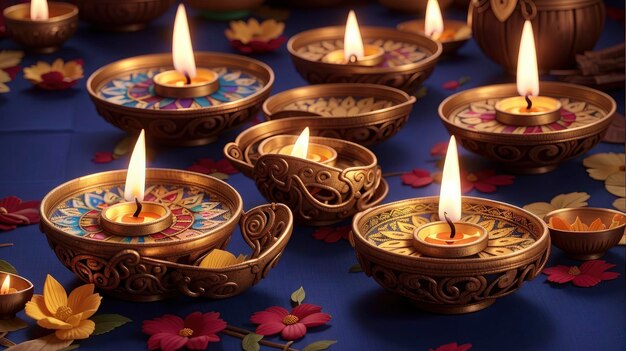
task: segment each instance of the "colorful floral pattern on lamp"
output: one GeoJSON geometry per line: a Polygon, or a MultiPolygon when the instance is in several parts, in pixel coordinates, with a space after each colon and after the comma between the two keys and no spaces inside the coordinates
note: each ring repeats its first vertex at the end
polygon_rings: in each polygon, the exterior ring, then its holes
{"type": "Polygon", "coordinates": [[[485,249],[488,243],[488,237],[486,229],[479,225],[473,223],[459,222],[461,218],[461,185],[457,151],[455,138],[452,136],[449,143],[444,166],[441,190],[439,201],[439,215],[440,221],[427,223],[417,228],[413,235],[413,243],[417,250],[427,256],[447,258],[462,257],[473,255],[485,249]]]}
{"type": "Polygon", "coordinates": [[[524,126],[549,124],[558,121],[561,117],[560,111],[561,105],[559,100],[543,96],[539,96],[539,77],[537,63],[537,57],[531,21],[526,20],[523,27],[518,58],[517,73],[517,89],[520,96],[503,99],[499,101],[495,104],[496,118],[500,122],[511,125],[524,126]]]}

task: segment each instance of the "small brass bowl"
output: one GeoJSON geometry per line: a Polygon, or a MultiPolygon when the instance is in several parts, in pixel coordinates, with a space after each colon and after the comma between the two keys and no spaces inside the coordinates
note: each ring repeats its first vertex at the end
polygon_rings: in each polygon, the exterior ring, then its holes
{"type": "MultiPolygon", "coordinates": [[[[626,222],[614,228],[597,231],[568,231],[556,229],[548,226],[553,244],[557,247],[565,251],[568,257],[579,260],[592,260],[601,258],[607,250],[617,245],[622,237],[625,233],[626,226],[626,222]]],[[[574,222],[577,216],[582,222],[588,225],[598,217],[608,228],[614,215],[620,215],[626,217],[623,213],[610,209],[581,207],[583,208],[569,208],[556,210],[546,214],[545,220],[548,224],[551,217],[558,217],[570,224],[574,222]]]]}
{"type": "Polygon", "coordinates": [[[204,0],[186,0],[185,2],[191,7],[195,9],[208,12],[221,13],[225,13],[239,11],[244,11],[253,9],[261,5],[265,0],[232,0],[226,1],[204,0]]]}
{"type": "Polygon", "coordinates": [[[3,12],[7,33],[12,39],[28,51],[39,53],[51,53],[57,51],[61,45],[74,35],[78,27],[78,11],[77,7],[71,4],[58,2],[49,2],[49,19],[45,20],[30,20],[30,3],[19,4],[6,8],[3,12]]]}
{"type": "MultiPolygon", "coordinates": [[[[442,43],[442,56],[448,56],[454,54],[471,39],[471,30],[467,23],[462,21],[444,19],[444,31],[450,29],[456,32],[463,29],[469,30],[468,35],[454,38],[438,40],[442,43]]],[[[397,24],[397,29],[403,31],[424,35],[424,31],[425,21],[422,19],[408,21],[397,24]]]]}
{"type": "Polygon", "coordinates": [[[241,292],[264,277],[275,264],[291,234],[293,220],[290,210],[282,205],[262,205],[244,214],[241,196],[230,185],[215,178],[194,172],[165,169],[146,169],[146,199],[169,207],[174,218],[169,228],[149,235],[122,237],[106,231],[100,223],[101,210],[122,201],[126,171],[112,171],[94,174],[74,179],[52,190],[41,202],[41,230],[46,234],[49,244],[61,262],[81,280],[94,284],[108,294],[131,301],[152,301],[176,296],[178,292],[191,296],[202,296],[214,298],[228,297],[241,292]],[[195,265],[198,259],[214,248],[225,249],[238,223],[245,240],[253,251],[241,265],[221,269],[202,268],[195,265]]]}
{"type": "Polygon", "coordinates": [[[153,91],[154,84],[152,78],[162,71],[173,69],[172,55],[168,53],[139,56],[120,60],[100,68],[91,75],[87,82],[87,90],[99,114],[106,120],[117,127],[130,133],[136,133],[141,129],[145,129],[148,136],[157,143],[178,146],[195,146],[204,145],[215,141],[221,133],[244,123],[258,112],[264,100],[269,96],[274,80],[274,74],[270,67],[259,61],[238,55],[207,52],[195,52],[195,58],[198,68],[212,69],[219,72],[220,89],[212,95],[202,97],[174,99],[157,96],[153,91]],[[244,91],[231,92],[232,88],[244,91]]]}
{"type": "Polygon", "coordinates": [[[6,276],[10,276],[10,287],[16,289],[17,291],[13,293],[5,294],[0,295],[0,320],[3,320],[15,318],[16,313],[24,309],[27,302],[32,298],[34,290],[33,284],[26,279],[18,275],[4,272],[0,272],[0,285],[4,282],[6,276]]]}
{"type": "Polygon", "coordinates": [[[226,145],[224,151],[226,158],[245,175],[255,180],[258,189],[269,201],[287,204],[294,213],[295,221],[307,225],[328,225],[348,218],[360,211],[380,203],[388,192],[388,186],[383,178],[375,156],[371,151],[360,145],[334,138],[315,137],[324,131],[318,130],[316,124],[301,118],[288,118],[259,124],[240,133],[236,140],[226,145]],[[271,137],[288,134],[297,136],[307,125],[310,129],[311,135],[310,142],[331,147],[337,152],[337,158],[333,166],[286,155],[270,154],[259,155],[258,144],[271,137]]]}
{"type": "Polygon", "coordinates": [[[342,83],[340,84],[321,84],[296,88],[284,91],[270,97],[263,103],[263,112],[268,120],[272,120],[290,117],[301,117],[309,119],[313,118],[330,127],[323,135],[353,142],[366,146],[379,143],[392,137],[402,128],[408,119],[416,98],[400,90],[382,85],[355,83],[342,83]]]}
{"type": "Polygon", "coordinates": [[[83,19],[104,30],[113,31],[129,32],[136,31],[143,29],[152,21],[164,14],[174,2],[174,0],[126,0],[122,1],[118,0],[72,0],[80,8],[80,17],[83,19]]]}
{"type": "Polygon", "coordinates": [[[488,307],[499,298],[515,292],[527,280],[532,280],[540,273],[548,259],[550,248],[550,238],[546,224],[538,217],[520,208],[507,204],[486,199],[463,197],[461,222],[477,224],[485,228],[488,233],[487,247],[474,255],[461,258],[446,258],[428,257],[414,246],[414,232],[420,227],[430,222],[438,221],[438,211],[439,197],[426,197],[399,201],[370,208],[354,216],[350,240],[355,249],[357,258],[365,273],[387,290],[408,298],[419,308],[436,313],[455,314],[474,312],[488,307]]]}
{"type": "Polygon", "coordinates": [[[364,44],[382,46],[386,51],[383,63],[373,67],[344,64],[327,63],[322,61],[323,57],[334,50],[342,48],[345,30],[343,26],[319,28],[302,32],[290,38],[287,47],[296,69],[305,80],[312,84],[331,83],[368,83],[385,85],[402,90],[408,93],[413,93],[424,80],[431,74],[442,51],[441,44],[424,36],[382,27],[360,27],[364,44]]]}
{"type": "Polygon", "coordinates": [[[561,162],[586,153],[600,141],[609,126],[617,104],[608,94],[586,87],[558,82],[542,82],[540,86],[540,95],[560,100],[562,107],[560,111],[562,117],[559,121],[539,126],[513,126],[497,121],[495,105],[499,100],[519,95],[515,84],[492,85],[466,90],[446,98],[439,106],[439,117],[451,135],[455,135],[460,144],[466,149],[501,163],[510,171],[515,173],[530,174],[545,173],[556,169],[561,162]]]}

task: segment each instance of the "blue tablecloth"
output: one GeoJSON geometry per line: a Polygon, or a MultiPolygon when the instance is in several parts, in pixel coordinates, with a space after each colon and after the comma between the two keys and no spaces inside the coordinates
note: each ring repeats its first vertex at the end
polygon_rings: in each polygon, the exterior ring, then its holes
{"type": "MultiPolygon", "coordinates": [[[[474,350],[626,350],[626,299],[624,279],[625,255],[623,246],[612,248],[603,258],[616,265],[621,278],[588,289],[550,284],[543,275],[525,284],[518,292],[499,300],[491,307],[477,313],[454,316],[436,315],[416,310],[404,299],[386,292],[363,273],[347,273],[356,260],[353,250],[347,242],[327,244],[312,238],[312,227],[297,226],[279,264],[263,281],[240,296],[220,301],[184,298],[154,303],[132,303],[104,296],[100,312],[124,314],[134,322],[105,335],[80,342],[81,349],[125,350],[146,348],[147,336],[141,333],[141,321],[168,313],[184,316],[193,311],[218,311],[228,323],[254,330],[248,319],[252,313],[273,305],[289,306],[289,293],[301,286],[305,287],[308,302],[320,305],[334,317],[328,326],[312,330],[293,347],[301,349],[310,342],[323,339],[337,339],[336,350],[426,350],[449,342],[472,343],[474,350]]],[[[0,197],[16,195],[24,199],[40,199],[55,186],[81,175],[127,167],[127,157],[108,164],[96,164],[90,161],[96,151],[109,151],[124,134],[103,120],[96,112],[85,89],[85,78],[72,90],[52,92],[36,90],[20,75],[10,84],[11,92],[0,95],[0,197]]],[[[437,115],[438,104],[453,92],[442,88],[443,82],[470,75],[471,81],[461,89],[514,80],[482,54],[474,42],[470,41],[457,56],[439,63],[434,73],[425,83],[428,93],[416,103],[409,122],[394,138],[374,148],[384,172],[406,171],[416,167],[436,170],[428,151],[435,144],[449,138],[437,115]]],[[[83,22],[78,32],[58,53],[46,56],[26,55],[21,66],[31,65],[40,58],[50,62],[56,57],[84,59],[86,76],[98,68],[115,60],[137,55],[169,51],[174,8],[144,31],[133,33],[111,33],[94,30],[83,22]]],[[[583,190],[590,194],[589,206],[610,208],[615,198],[604,189],[603,184],[588,177],[582,162],[585,155],[562,164],[556,171],[543,175],[517,176],[513,185],[500,187],[496,193],[486,195],[473,191],[470,195],[485,197],[521,206],[534,201],[548,201],[557,194],[583,190]]],[[[36,293],[41,293],[46,274],[51,274],[69,289],[80,284],[73,274],[60,264],[37,227],[33,225],[0,234],[0,242],[13,242],[14,247],[0,248],[0,257],[14,264],[20,274],[34,282],[36,293]]],[[[223,146],[237,136],[240,129],[224,134],[214,145],[192,148],[156,148],[156,156],[149,166],[185,169],[199,158],[221,159],[223,146]]],[[[293,10],[287,21],[285,34],[289,36],[311,28],[344,23],[348,7],[330,9],[293,10]]],[[[205,21],[189,9],[195,50],[233,52],[223,34],[226,23],[205,21]]],[[[296,72],[284,45],[276,53],[254,56],[274,68],[276,82],[273,91],[278,92],[307,84],[296,72]]],[[[391,12],[376,3],[355,5],[361,25],[393,26],[413,16],[391,12]]],[[[439,187],[434,184],[418,190],[402,185],[399,177],[391,177],[387,202],[413,197],[439,194],[439,187]]],[[[246,209],[265,203],[252,181],[241,174],[236,174],[227,181],[242,194],[246,209]]],[[[597,48],[609,46],[624,40],[624,25],[608,19],[597,48]]],[[[211,350],[238,350],[240,340],[223,335],[221,342],[209,345],[211,350]]],[[[9,335],[13,341],[19,342],[45,333],[42,329],[30,328],[9,335]]],[[[561,250],[553,248],[548,265],[581,263],[567,259],[561,250]]],[[[498,166],[478,156],[468,155],[463,161],[475,168],[498,166]]],[[[623,152],[623,145],[601,143],[589,153],[623,152]]],[[[624,90],[610,92],[618,103],[618,112],[624,113],[624,90]]],[[[11,41],[1,39],[0,49],[17,49],[11,41]]],[[[463,19],[464,11],[458,10],[449,14],[463,19]]]]}

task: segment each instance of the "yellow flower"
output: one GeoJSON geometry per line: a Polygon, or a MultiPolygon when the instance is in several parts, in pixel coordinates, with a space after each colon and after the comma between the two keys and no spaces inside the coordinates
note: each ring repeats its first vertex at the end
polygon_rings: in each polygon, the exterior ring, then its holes
{"type": "Polygon", "coordinates": [[[92,334],[95,328],[95,323],[87,318],[95,314],[100,305],[101,299],[100,294],[94,293],[94,284],[87,284],[79,287],[72,291],[68,297],[66,292],[62,285],[51,276],[47,275],[44,285],[43,295],[34,295],[31,300],[26,305],[25,311],[27,316],[36,320],[38,325],[47,329],[53,329],[57,338],[63,340],[67,340],[86,339],[92,334]]]}
{"type": "Polygon", "coordinates": [[[10,75],[4,71],[2,70],[0,70],[0,93],[5,93],[11,90],[10,89],[6,84],[3,84],[11,81],[10,75]]]}
{"type": "Polygon", "coordinates": [[[605,180],[610,176],[618,172],[623,172],[625,167],[625,153],[598,153],[600,154],[595,154],[588,157],[583,160],[583,165],[585,166],[590,177],[597,180],[605,180]]]}
{"type": "Polygon", "coordinates": [[[240,263],[245,261],[246,257],[240,254],[237,258],[231,253],[227,251],[218,249],[213,249],[210,253],[206,255],[204,259],[200,262],[199,266],[205,268],[223,268],[232,266],[240,263]]]}
{"type": "Polygon", "coordinates": [[[266,42],[272,39],[278,38],[284,32],[284,23],[272,19],[266,20],[259,24],[257,20],[251,17],[248,22],[240,21],[230,21],[230,29],[226,29],[225,32],[226,37],[230,40],[238,40],[247,45],[250,41],[255,40],[266,42]]]}
{"type": "Polygon", "coordinates": [[[13,67],[19,65],[23,56],[24,56],[24,53],[20,51],[4,50],[0,52],[0,69],[3,69],[13,67]]]}
{"type": "Polygon", "coordinates": [[[63,89],[71,87],[77,80],[83,78],[83,69],[81,64],[76,61],[69,61],[65,64],[62,59],[56,59],[51,66],[46,62],[40,61],[36,64],[32,66],[24,68],[24,77],[32,83],[36,85],[45,85],[44,88],[55,89],[63,89]],[[56,75],[60,75],[60,77],[52,76],[45,76],[51,73],[56,73],[56,75]]]}

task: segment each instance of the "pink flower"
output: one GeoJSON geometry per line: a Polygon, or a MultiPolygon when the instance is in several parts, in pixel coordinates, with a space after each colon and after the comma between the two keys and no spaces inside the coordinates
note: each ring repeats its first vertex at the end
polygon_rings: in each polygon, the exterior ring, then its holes
{"type": "Polygon", "coordinates": [[[226,159],[222,159],[216,162],[214,160],[207,158],[201,158],[196,161],[193,165],[187,168],[187,170],[205,174],[220,173],[231,174],[235,174],[239,171],[233,167],[226,159]]]}
{"type": "Polygon", "coordinates": [[[114,157],[112,152],[96,152],[91,160],[95,163],[109,163],[113,161],[114,157]]]}
{"type": "Polygon", "coordinates": [[[484,193],[491,193],[495,192],[498,186],[511,185],[516,177],[509,175],[496,175],[494,170],[485,170],[473,173],[469,173],[465,171],[461,171],[461,182],[462,192],[467,193],[474,189],[484,193]]]}
{"type": "Polygon", "coordinates": [[[460,87],[460,83],[458,81],[452,80],[453,81],[448,81],[442,84],[442,87],[447,90],[454,90],[460,87]]]}
{"type": "Polygon", "coordinates": [[[22,200],[15,196],[9,196],[0,200],[0,230],[4,231],[13,230],[19,225],[26,225],[40,222],[39,209],[40,201],[28,201],[22,202],[22,200]]]}
{"type": "Polygon", "coordinates": [[[314,327],[323,325],[331,320],[331,315],[321,312],[321,307],[316,305],[308,304],[302,304],[297,306],[290,312],[281,307],[275,306],[268,308],[263,311],[255,312],[250,319],[251,323],[259,324],[255,333],[262,335],[273,335],[280,332],[283,339],[290,340],[295,340],[304,337],[307,331],[307,327],[314,327]]]}
{"type": "Polygon", "coordinates": [[[203,313],[195,312],[188,315],[185,320],[175,315],[163,315],[152,320],[144,321],[142,325],[142,332],[151,335],[148,341],[148,349],[153,350],[160,349],[164,351],[174,351],[185,347],[191,350],[203,350],[207,348],[209,342],[216,342],[220,340],[218,333],[225,329],[227,325],[225,321],[219,318],[219,313],[213,312],[203,313]]]}
{"type": "Polygon", "coordinates": [[[273,51],[279,48],[286,40],[285,36],[280,36],[280,37],[268,40],[269,41],[256,40],[252,40],[246,44],[239,40],[230,40],[231,46],[240,52],[245,54],[256,53],[263,53],[273,51]]]}
{"type": "Polygon", "coordinates": [[[330,227],[323,227],[319,228],[313,232],[313,236],[316,240],[320,240],[326,243],[335,243],[341,239],[348,240],[348,237],[351,230],[351,226],[341,226],[336,228],[330,227]]]}
{"type": "Polygon", "coordinates": [[[402,174],[401,178],[403,184],[412,186],[414,188],[422,187],[428,185],[433,182],[433,179],[428,171],[420,169],[413,169],[413,171],[402,174]]]}
{"type": "Polygon", "coordinates": [[[450,343],[438,347],[435,349],[429,349],[429,351],[466,351],[472,348],[472,344],[465,344],[459,345],[456,343],[450,343]]]}
{"type": "Polygon", "coordinates": [[[614,264],[610,264],[603,260],[594,260],[583,263],[580,267],[574,266],[570,267],[561,265],[544,269],[543,273],[548,275],[548,281],[563,284],[571,281],[575,286],[582,287],[591,287],[596,285],[605,280],[612,280],[618,278],[620,274],[616,272],[607,272],[605,271],[616,266],[614,264]]]}
{"type": "Polygon", "coordinates": [[[430,152],[431,156],[436,156],[445,157],[447,151],[448,145],[448,141],[444,141],[446,142],[440,142],[436,144],[431,148],[430,152]]]}

